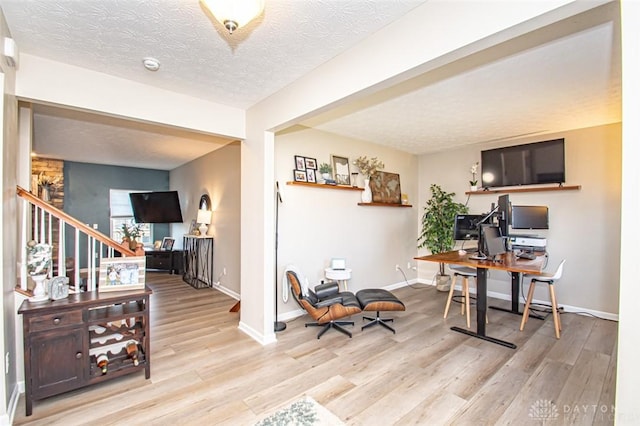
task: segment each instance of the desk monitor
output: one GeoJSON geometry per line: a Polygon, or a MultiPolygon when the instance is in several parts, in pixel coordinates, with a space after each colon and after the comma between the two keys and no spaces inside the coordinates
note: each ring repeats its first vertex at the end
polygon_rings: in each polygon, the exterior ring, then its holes
{"type": "Polygon", "coordinates": [[[501,235],[499,227],[494,225],[484,225],[481,229],[483,234],[484,246],[484,254],[487,256],[492,257],[506,252],[505,244],[504,239],[501,235]]]}
{"type": "Polygon", "coordinates": [[[508,235],[509,227],[512,214],[511,215],[511,210],[512,206],[509,200],[509,194],[503,194],[498,199],[498,206],[499,208],[497,218],[498,216],[498,224],[500,228],[502,235],[508,235]]]}
{"type": "Polygon", "coordinates": [[[456,215],[454,226],[454,240],[476,240],[479,238],[477,225],[479,221],[483,219],[483,215],[473,215],[466,214],[462,215],[456,215]]]}
{"type": "Polygon", "coordinates": [[[548,216],[548,206],[520,206],[514,205],[511,209],[511,225],[512,229],[549,229],[548,216]]]}

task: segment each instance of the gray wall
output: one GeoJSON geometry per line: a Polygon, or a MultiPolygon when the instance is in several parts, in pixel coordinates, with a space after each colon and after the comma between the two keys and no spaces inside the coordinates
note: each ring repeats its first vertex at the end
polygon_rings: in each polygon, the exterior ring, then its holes
{"type": "MultiPolygon", "coordinates": [[[[163,191],[169,190],[169,172],[167,171],[73,162],[64,162],[65,197],[64,204],[64,211],[79,220],[90,225],[97,224],[100,232],[109,235],[110,231],[109,189],[163,191]]],[[[166,236],[170,236],[170,229],[169,224],[154,224],[154,240],[160,240],[166,236]]],[[[67,231],[66,249],[68,253],[72,253],[74,241],[72,236],[67,231]]],[[[81,244],[80,266],[86,265],[86,257],[83,252],[81,244]]]]}

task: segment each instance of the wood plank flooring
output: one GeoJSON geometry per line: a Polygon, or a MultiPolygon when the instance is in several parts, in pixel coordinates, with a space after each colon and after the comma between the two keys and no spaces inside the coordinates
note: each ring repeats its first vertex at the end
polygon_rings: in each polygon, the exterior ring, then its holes
{"type": "MultiPolygon", "coordinates": [[[[447,295],[430,286],[416,285],[393,291],[408,306],[405,312],[384,313],[383,317],[393,317],[397,335],[377,326],[361,331],[362,315],[355,315],[352,340],[332,329],[319,340],[315,338],[320,328],[304,328],[308,315],[289,322],[285,331],[278,333],[278,343],[263,347],[237,329],[239,313],[228,312],[236,301],[213,289],[194,290],[177,276],[148,272],[147,281],[155,292],[151,297],[151,380],[145,380],[143,372],[34,403],[33,416],[24,417],[24,395],[20,399],[14,421],[15,425],[149,425],[250,425],[292,400],[308,394],[350,425],[491,425],[513,424],[612,425],[615,392],[617,323],[573,314],[562,314],[563,335],[556,341],[551,317],[545,321],[529,320],[524,332],[518,331],[520,317],[492,309],[487,330],[490,335],[516,343],[519,349],[513,350],[450,331],[452,325],[466,326],[455,304],[445,321],[442,316],[447,295]]],[[[490,301],[505,306],[505,302],[490,301]]]]}

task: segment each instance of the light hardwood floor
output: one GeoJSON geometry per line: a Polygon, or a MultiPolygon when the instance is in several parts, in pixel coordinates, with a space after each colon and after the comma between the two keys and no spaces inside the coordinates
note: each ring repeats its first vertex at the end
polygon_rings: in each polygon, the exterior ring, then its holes
{"type": "Polygon", "coordinates": [[[442,316],[447,295],[430,286],[416,285],[393,291],[406,305],[408,310],[383,316],[395,318],[396,335],[378,326],[361,331],[362,315],[355,315],[352,340],[333,329],[317,340],[318,328],[305,328],[306,315],[288,323],[286,330],[277,334],[279,342],[263,347],[237,329],[240,314],[228,312],[236,301],[212,289],[194,290],[178,277],[159,273],[148,273],[147,280],[154,293],[151,297],[151,380],[145,380],[143,372],[33,403],[33,416],[24,417],[24,396],[20,400],[13,424],[51,425],[108,424],[195,425],[251,425],[284,404],[307,394],[350,425],[370,425],[453,424],[458,425],[533,424],[613,424],[617,341],[617,323],[573,314],[562,314],[563,332],[561,339],[555,340],[552,320],[529,320],[524,332],[518,331],[520,317],[503,312],[490,311],[489,334],[518,344],[516,351],[450,331],[450,325],[466,326],[456,304],[445,321],[442,316]]]}

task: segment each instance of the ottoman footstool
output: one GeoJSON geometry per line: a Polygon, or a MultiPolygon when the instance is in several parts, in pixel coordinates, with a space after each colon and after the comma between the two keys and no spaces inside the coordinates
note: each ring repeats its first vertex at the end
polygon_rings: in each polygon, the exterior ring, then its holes
{"type": "Polygon", "coordinates": [[[391,331],[395,334],[395,330],[386,323],[389,322],[393,322],[393,318],[380,318],[379,311],[405,311],[405,306],[402,301],[401,301],[389,291],[382,289],[364,289],[356,292],[356,297],[361,307],[362,311],[376,311],[376,318],[363,316],[363,320],[372,321],[360,328],[363,330],[368,327],[378,324],[381,325],[391,331]]]}

